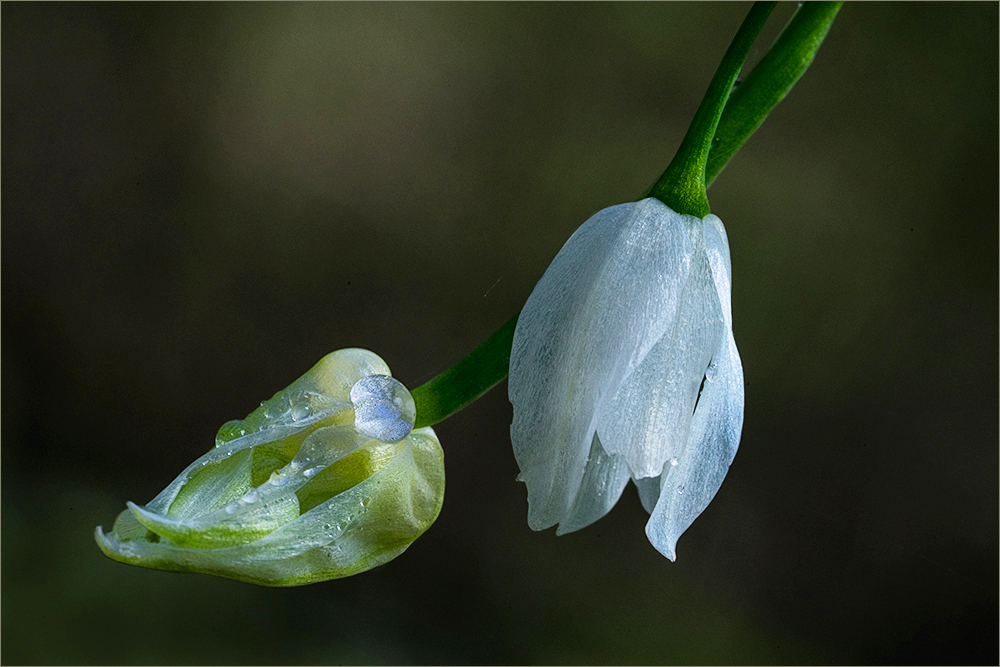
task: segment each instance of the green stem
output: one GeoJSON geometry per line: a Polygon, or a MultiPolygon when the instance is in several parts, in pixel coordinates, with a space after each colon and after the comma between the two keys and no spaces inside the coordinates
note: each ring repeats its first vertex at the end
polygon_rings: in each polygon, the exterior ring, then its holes
{"type": "Polygon", "coordinates": [[[712,182],[729,160],[761,124],[773,108],[783,99],[809,66],[828,32],[843,2],[806,2],[799,8],[769,51],[740,85],[732,93],[719,122],[707,164],[705,179],[706,186],[712,182]]]}
{"type": "Polygon", "coordinates": [[[702,217],[710,213],[705,180],[707,162],[719,121],[736,79],[753,43],[777,2],[755,2],[751,8],[726,52],[710,83],[706,93],[675,156],[658,181],[652,187],[648,195],[655,197],[677,212],[702,217]]]}
{"type": "Polygon", "coordinates": [[[417,407],[416,428],[433,425],[453,414],[486,392],[507,376],[513,336],[518,316],[516,315],[476,349],[449,369],[414,390],[412,394],[417,407]]]}
{"type": "MultiPolygon", "coordinates": [[[[795,14],[772,48],[730,97],[720,118],[716,118],[715,137],[701,174],[702,192],[790,89],[809,65],[828,31],[842,2],[806,2],[795,14]]],[[[453,414],[485,393],[508,374],[510,353],[517,315],[475,350],[448,370],[413,391],[417,409],[417,427],[433,425],[453,414]]],[[[733,48],[731,46],[710,85],[706,98],[719,91],[714,86],[733,48]]],[[[683,144],[695,135],[690,129],[677,153],[687,150],[683,144]]],[[[692,125],[698,121],[706,105],[703,101],[692,125]]],[[[756,4],[741,27],[741,33],[757,6],[756,4]]],[[[652,189],[662,184],[662,176],[652,189]]],[[[679,160],[676,156],[668,170],[679,160]]],[[[708,212],[706,194],[704,211],[708,212]]]]}

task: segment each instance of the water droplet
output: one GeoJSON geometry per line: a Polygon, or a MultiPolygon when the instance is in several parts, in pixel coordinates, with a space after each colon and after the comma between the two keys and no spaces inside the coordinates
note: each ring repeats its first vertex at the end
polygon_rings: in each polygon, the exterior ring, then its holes
{"type": "Polygon", "coordinates": [[[681,485],[678,489],[678,494],[683,494],[684,490],[684,485],[681,485]]]}
{"type": "Polygon", "coordinates": [[[256,489],[252,489],[244,495],[241,499],[244,503],[251,504],[257,501],[258,497],[258,493],[256,489]]]}
{"type": "Polygon", "coordinates": [[[671,458],[669,461],[671,466],[677,466],[679,463],[678,459],[676,458],[671,458]]]}
{"type": "Polygon", "coordinates": [[[320,466],[315,467],[304,470],[302,474],[308,479],[313,477],[317,474],[322,471],[323,467],[320,466]]]}
{"type": "Polygon", "coordinates": [[[225,507],[226,513],[230,514],[234,514],[239,508],[239,502],[233,502],[229,504],[225,507]]]}
{"type": "Polygon", "coordinates": [[[283,486],[287,484],[288,480],[286,476],[282,475],[277,471],[273,471],[269,479],[269,483],[274,486],[279,487],[283,486]]]}
{"type": "Polygon", "coordinates": [[[340,522],[337,526],[338,530],[342,531],[345,530],[348,525],[348,521],[344,521],[340,522]]]}
{"type": "Polygon", "coordinates": [[[246,424],[241,420],[232,420],[222,425],[217,433],[215,442],[218,447],[242,435],[241,428],[246,424]]]}
{"type": "Polygon", "coordinates": [[[332,526],[332,524],[326,523],[328,524],[324,524],[323,528],[327,530],[331,528],[332,526]]]}
{"type": "Polygon", "coordinates": [[[282,394],[274,397],[269,401],[260,405],[265,406],[264,415],[267,419],[273,420],[283,415],[288,411],[289,401],[287,395],[282,394]]]}
{"type": "Polygon", "coordinates": [[[363,498],[360,502],[361,506],[366,506],[370,503],[371,499],[367,497],[363,498]]]}
{"type": "Polygon", "coordinates": [[[411,431],[415,421],[416,411],[415,404],[409,390],[395,379],[386,375],[371,375],[360,379],[351,388],[350,397],[355,413],[355,427],[362,434],[387,442],[397,442],[405,438],[411,431]]]}
{"type": "Polygon", "coordinates": [[[312,407],[306,403],[292,405],[291,416],[293,421],[299,421],[308,418],[312,413],[312,407]]]}

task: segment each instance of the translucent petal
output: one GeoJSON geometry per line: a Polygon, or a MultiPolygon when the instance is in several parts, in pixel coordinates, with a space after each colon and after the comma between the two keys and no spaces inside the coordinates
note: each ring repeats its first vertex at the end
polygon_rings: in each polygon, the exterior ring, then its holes
{"type": "Polygon", "coordinates": [[[185,485],[196,482],[195,477],[212,477],[217,471],[207,469],[245,449],[255,449],[250,482],[257,486],[267,479],[271,472],[288,463],[308,435],[318,427],[354,422],[354,413],[350,398],[351,387],[361,378],[371,375],[389,375],[389,368],[382,359],[370,351],[352,348],[329,353],[301,377],[266,401],[243,420],[235,420],[223,425],[216,437],[216,447],[190,465],[145,507],[148,511],[161,514],[191,515],[185,508],[190,504],[182,502],[175,508],[175,501],[183,499],[185,485]]]}
{"type": "Polygon", "coordinates": [[[641,504],[648,513],[652,513],[659,498],[660,492],[661,480],[660,475],[656,477],[634,478],[633,482],[637,489],[641,504]]]}
{"type": "Polygon", "coordinates": [[[599,413],[632,370],[638,366],[675,320],[683,285],[690,271],[692,244],[683,217],[653,198],[638,202],[604,209],[581,226],[563,247],[533,291],[518,319],[510,361],[509,395],[515,411],[510,433],[515,455],[528,491],[530,528],[546,529],[567,517],[582,480],[599,413]]]}
{"type": "Polygon", "coordinates": [[[681,302],[674,324],[621,386],[600,416],[597,429],[607,452],[624,456],[634,477],[641,478],[659,476],[667,459],[680,456],[688,440],[693,412],[705,372],[724,332],[724,320],[702,236],[702,221],[691,219],[689,223],[694,251],[690,273],[682,291],[681,302]]]}
{"type": "Polygon", "coordinates": [[[202,515],[225,506],[243,496],[253,485],[251,472],[253,459],[253,451],[245,449],[210,466],[202,467],[179,491],[177,496],[170,505],[169,514],[176,517],[194,517],[202,515]]]}
{"type": "Polygon", "coordinates": [[[704,241],[707,254],[712,270],[714,282],[727,326],[732,330],[731,291],[731,260],[727,234],[721,220],[716,215],[709,215],[704,218],[704,241]]]}
{"type": "Polygon", "coordinates": [[[623,457],[607,454],[595,432],[582,481],[574,502],[567,516],[560,523],[556,533],[560,535],[575,531],[585,527],[606,515],[617,502],[630,477],[629,470],[623,457]]]}
{"type": "Polygon", "coordinates": [[[413,432],[401,442],[389,444],[370,439],[368,447],[392,449],[396,454],[373,475],[254,542],[237,546],[214,549],[195,549],[180,547],[168,542],[124,542],[98,528],[95,537],[103,552],[115,560],[159,569],[202,572],[265,585],[291,586],[351,575],[391,560],[431,525],[441,508],[444,488],[443,454],[433,429],[425,428],[413,432]]]}
{"type": "Polygon", "coordinates": [[[163,515],[153,513],[131,502],[127,503],[128,508],[141,524],[155,534],[170,541],[179,546],[203,549],[224,547],[247,543],[260,538],[299,516],[299,509],[296,496],[292,494],[278,497],[266,502],[253,503],[237,517],[228,517],[224,520],[218,521],[207,518],[179,520],[163,515]]]}
{"type": "MultiPolygon", "coordinates": [[[[178,518],[158,514],[129,503],[129,508],[140,523],[151,531],[179,546],[198,548],[215,548],[243,544],[260,538],[300,515],[297,491],[328,466],[371,442],[371,438],[357,433],[352,426],[333,426],[318,429],[307,438],[295,458],[286,466],[274,472],[267,481],[255,488],[245,484],[237,496],[226,495],[228,499],[219,510],[209,511],[192,518],[178,518]]],[[[347,487],[352,486],[367,476],[348,481],[347,487]]],[[[245,478],[249,481],[248,468],[245,478]]],[[[250,453],[242,451],[238,456],[250,453]]],[[[212,509],[220,503],[212,503],[212,509]]]]}
{"type": "Polygon", "coordinates": [[[320,414],[328,414],[331,408],[351,407],[350,390],[362,378],[373,375],[389,376],[389,368],[381,358],[369,351],[356,348],[350,348],[333,352],[325,356],[307,372],[252,412],[244,421],[250,431],[285,425],[305,425],[315,422],[320,414]]]}
{"type": "MultiPolygon", "coordinates": [[[[743,419],[744,399],[744,382],[742,366],[731,329],[729,325],[706,374],[706,381],[692,421],[690,442],[676,465],[665,465],[661,479],[660,495],[646,528],[647,535],[653,545],[668,558],[675,560],[677,539],[706,507],[719,489],[738,448],[743,419]]],[[[731,279],[728,244],[721,222],[706,217],[706,246],[713,271],[713,277],[728,325],[731,321],[730,299],[731,279]]]]}

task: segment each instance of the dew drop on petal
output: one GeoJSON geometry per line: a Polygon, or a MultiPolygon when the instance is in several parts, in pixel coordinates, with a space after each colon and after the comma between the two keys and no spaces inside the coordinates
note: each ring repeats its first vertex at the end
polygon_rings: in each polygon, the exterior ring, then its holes
{"type": "Polygon", "coordinates": [[[270,401],[261,403],[262,406],[266,406],[264,410],[264,416],[268,419],[275,419],[280,417],[288,411],[289,400],[287,395],[281,394],[271,399],[270,401]]]}
{"type": "Polygon", "coordinates": [[[241,500],[246,503],[251,504],[257,501],[258,497],[258,493],[256,489],[252,489],[242,497],[241,500]]]}
{"type": "Polygon", "coordinates": [[[215,440],[216,448],[244,434],[243,428],[246,424],[241,420],[231,420],[220,427],[215,440]]]}
{"type": "Polygon", "coordinates": [[[239,508],[239,502],[232,502],[225,507],[226,514],[234,514],[239,508]]]}
{"type": "Polygon", "coordinates": [[[303,471],[302,475],[308,479],[313,477],[317,474],[323,469],[322,466],[316,466],[318,467],[309,468],[303,471]]]}
{"type": "Polygon", "coordinates": [[[310,405],[306,403],[300,403],[292,406],[291,411],[291,417],[293,421],[300,421],[309,417],[312,413],[312,409],[310,405]]]}
{"type": "Polygon", "coordinates": [[[415,404],[409,391],[400,383],[392,377],[384,375],[371,375],[360,379],[351,388],[350,396],[355,412],[355,428],[362,434],[387,442],[398,442],[407,436],[413,428],[416,414],[415,404]]]}
{"type": "Polygon", "coordinates": [[[283,486],[287,484],[288,480],[286,476],[282,475],[277,471],[273,471],[269,479],[269,483],[274,486],[279,487],[283,486]]]}

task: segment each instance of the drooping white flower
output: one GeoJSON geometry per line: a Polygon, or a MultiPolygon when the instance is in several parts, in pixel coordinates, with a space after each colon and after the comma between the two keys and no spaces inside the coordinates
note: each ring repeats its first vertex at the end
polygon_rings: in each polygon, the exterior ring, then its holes
{"type": "Polygon", "coordinates": [[[442,506],[444,487],[444,456],[434,430],[428,427],[413,430],[417,410],[408,389],[392,377],[383,359],[365,349],[344,349],[327,355],[303,376],[265,402],[245,419],[228,422],[219,430],[214,448],[189,466],[144,508],[130,502],[107,534],[98,526],[95,536],[100,549],[113,560],[156,569],[207,573],[264,585],[291,586],[353,575],[394,559],[434,522],[442,506]]]}
{"type": "Polygon", "coordinates": [[[586,221],[565,244],[534,289],[517,321],[510,361],[509,395],[514,411],[511,435],[515,456],[528,492],[530,527],[539,531],[558,524],[557,535],[581,529],[610,512],[631,477],[650,516],[645,530],[650,541],[664,556],[674,561],[676,541],[715,496],[736,453],[742,427],[744,398],[743,371],[731,329],[731,265],[727,236],[721,220],[712,214],[702,219],[675,212],[655,198],[606,208],[586,221]]]}

